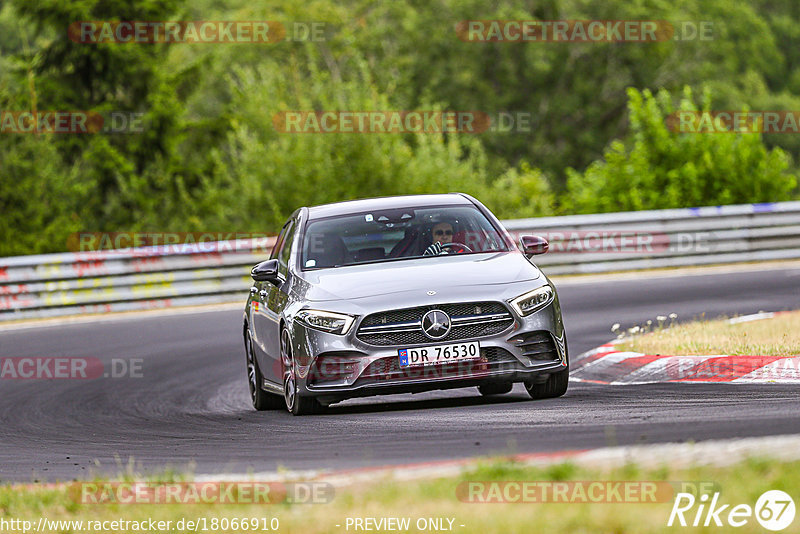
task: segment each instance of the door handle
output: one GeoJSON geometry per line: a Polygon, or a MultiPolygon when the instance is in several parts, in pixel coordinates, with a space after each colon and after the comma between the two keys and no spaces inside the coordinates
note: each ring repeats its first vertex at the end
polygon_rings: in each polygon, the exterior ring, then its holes
{"type": "Polygon", "coordinates": [[[257,293],[258,292],[258,288],[254,286],[253,285],[250,289],[250,294],[253,295],[257,293]]]}
{"type": "Polygon", "coordinates": [[[267,296],[267,291],[264,289],[262,289],[259,293],[262,298],[266,298],[267,296]]]}

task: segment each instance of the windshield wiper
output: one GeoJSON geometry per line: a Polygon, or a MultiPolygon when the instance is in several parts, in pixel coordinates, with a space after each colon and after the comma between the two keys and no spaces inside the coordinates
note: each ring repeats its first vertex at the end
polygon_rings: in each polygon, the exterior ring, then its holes
{"type": "Polygon", "coordinates": [[[403,256],[392,258],[386,258],[378,260],[369,260],[357,262],[353,262],[342,264],[337,264],[332,267],[341,267],[389,262],[404,260],[419,259],[428,258],[460,256],[504,252],[508,252],[503,250],[490,250],[486,251],[481,251],[465,252],[457,254],[449,254],[431,255],[427,256],[423,255],[411,256],[403,256]]]}

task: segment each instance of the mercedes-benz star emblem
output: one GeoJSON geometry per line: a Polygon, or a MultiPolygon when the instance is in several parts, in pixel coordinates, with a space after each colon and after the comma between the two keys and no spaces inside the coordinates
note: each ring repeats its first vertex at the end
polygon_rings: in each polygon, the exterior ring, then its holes
{"type": "Polygon", "coordinates": [[[451,321],[449,316],[443,311],[437,309],[431,310],[424,314],[422,318],[422,329],[427,336],[432,339],[440,339],[444,337],[449,333],[451,326],[451,321]]]}

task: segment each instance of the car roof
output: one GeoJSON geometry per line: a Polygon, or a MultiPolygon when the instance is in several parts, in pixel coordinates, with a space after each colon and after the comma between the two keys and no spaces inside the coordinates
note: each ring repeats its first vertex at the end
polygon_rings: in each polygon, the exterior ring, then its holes
{"type": "Polygon", "coordinates": [[[465,196],[459,193],[414,195],[375,198],[354,200],[316,206],[308,208],[309,220],[360,213],[367,211],[397,208],[416,207],[420,208],[433,206],[450,205],[472,205],[471,201],[465,196]]]}

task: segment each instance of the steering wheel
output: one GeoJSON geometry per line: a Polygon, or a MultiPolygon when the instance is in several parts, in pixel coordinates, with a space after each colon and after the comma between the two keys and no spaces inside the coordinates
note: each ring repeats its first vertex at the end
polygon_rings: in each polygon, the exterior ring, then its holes
{"type": "Polygon", "coordinates": [[[471,253],[474,251],[469,247],[463,243],[453,242],[448,242],[450,243],[442,244],[441,246],[443,250],[449,248],[453,249],[453,253],[458,254],[467,252],[471,253]]]}

